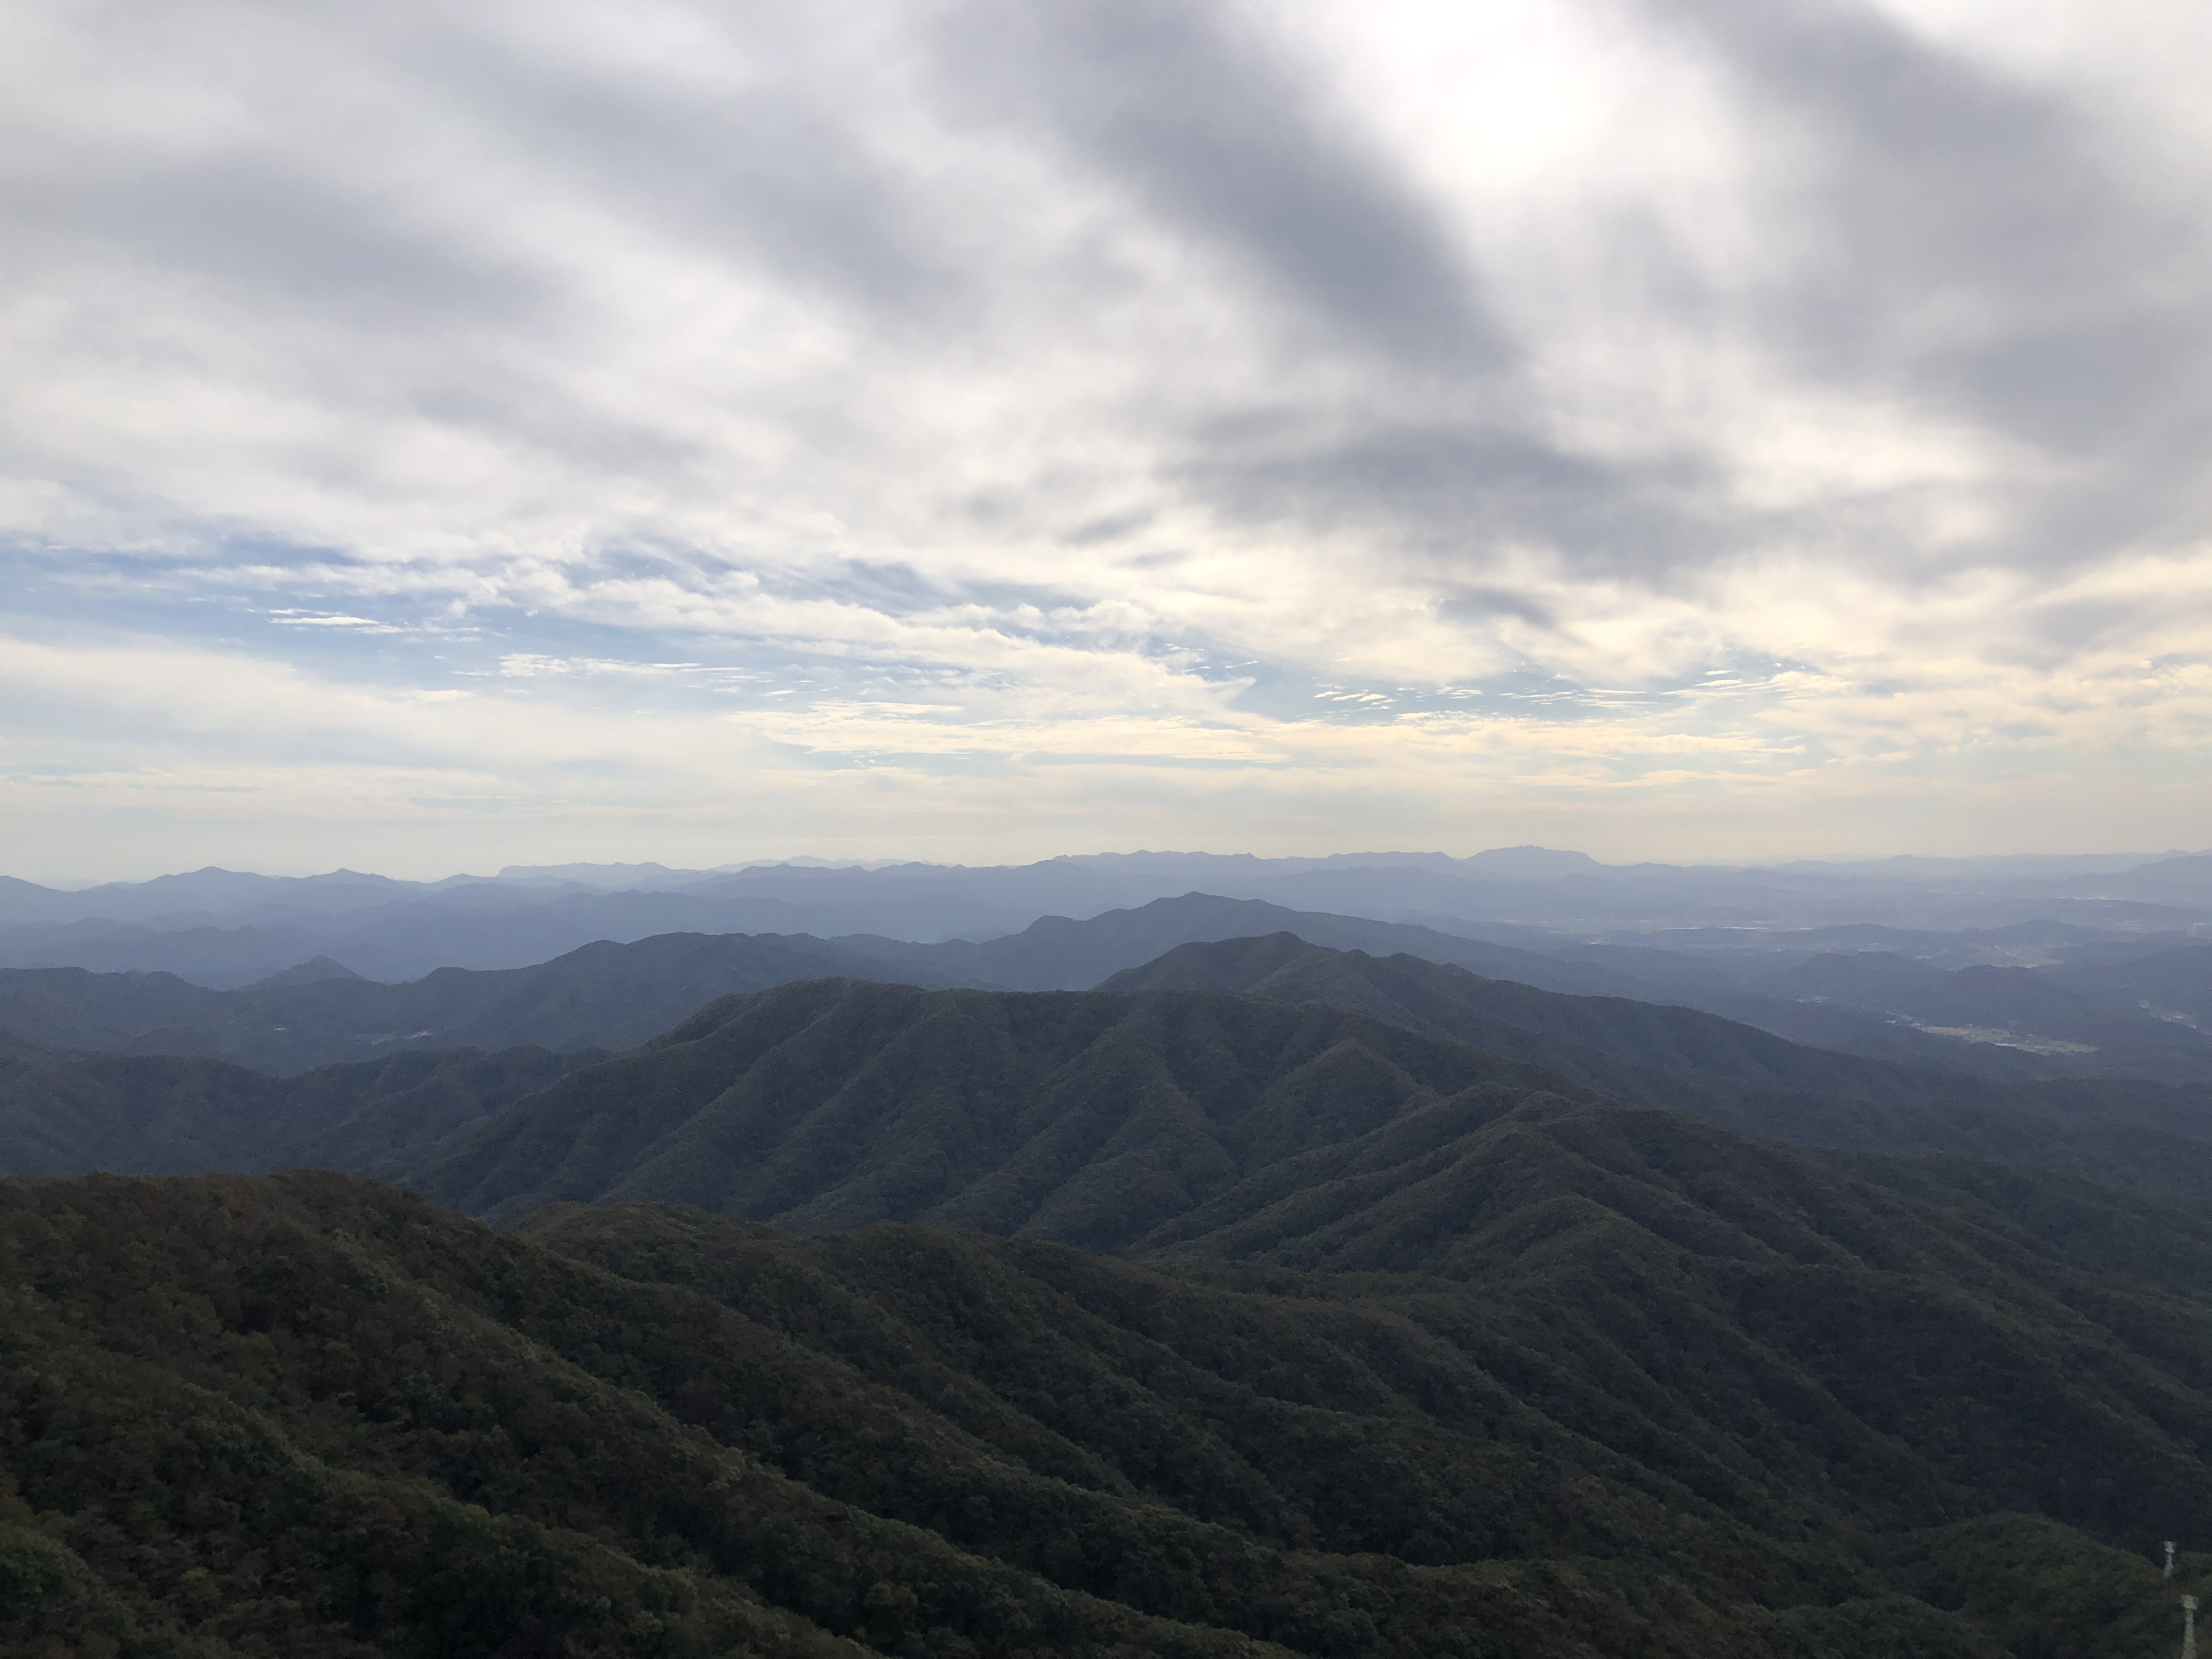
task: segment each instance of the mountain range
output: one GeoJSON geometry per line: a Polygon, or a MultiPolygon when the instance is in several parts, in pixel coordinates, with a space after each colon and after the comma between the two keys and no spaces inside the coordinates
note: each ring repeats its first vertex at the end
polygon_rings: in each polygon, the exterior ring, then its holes
{"type": "Polygon", "coordinates": [[[997,939],[922,944],[877,935],[656,936],[620,945],[605,940],[523,969],[445,969],[402,985],[367,981],[330,957],[310,958],[242,988],[218,993],[170,975],[95,975],[71,969],[0,970],[0,1028],[43,1046],[210,1054],[282,1073],[416,1046],[631,1047],[715,995],[818,975],[886,977],[934,987],[1082,989],[1181,944],[1289,932],[1317,944],[1384,955],[1407,954],[1546,989],[1693,1006],[1823,1049],[1995,1078],[2118,1077],[2175,1083],[2212,1082],[2212,946],[2139,942],[2128,952],[2071,929],[2061,948],[2075,954],[2044,969],[1939,966],[1893,951],[1817,947],[1905,942],[1893,938],[1765,936],[1753,947],[1731,933],[1723,947],[1523,945],[1483,940],[1416,924],[1288,910],[1265,902],[1193,893],[1079,920],[1049,915],[997,939]]]}
{"type": "MultiPolygon", "coordinates": [[[[324,955],[236,988],[57,966],[0,972],[0,1648],[100,1656],[895,1654],[900,1659],[1702,1656],[2033,1659],[2154,1650],[2212,1568],[2191,1528],[2212,1492],[2212,1088],[2191,1073],[2209,947],[2063,923],[1974,939],[1901,930],[1713,931],[1626,943],[1291,910],[1262,899],[1194,892],[973,939],[684,933],[591,944],[533,965],[381,981],[324,955]],[[2165,1538],[2184,1546],[2175,1580],[2153,1565],[2165,1538]]],[[[565,891],[574,871],[511,878],[565,891]]]]}
{"type": "MultiPolygon", "coordinates": [[[[548,1196],[674,1195],[646,1167],[679,1171],[693,1202],[742,1165],[755,1181],[773,1160],[806,1159],[805,1136],[837,1141],[856,1158],[873,1129],[839,1117],[865,1076],[887,1078],[875,1104],[893,1119],[921,1110],[922,1127],[892,1128],[888,1158],[913,1172],[897,1137],[921,1133],[985,1157],[980,1124],[943,1105],[983,1093],[1038,1103],[1053,1091],[1127,1100],[1158,1084],[1204,1121],[1231,1108],[1166,1034],[1181,1025],[1131,1023],[1129,993],[1235,1011],[1233,992],[1321,1017],[1285,1054],[1340,1046],[1378,1076],[1403,1069],[1401,1034],[1517,1066],[1550,1087],[1690,1114],[1741,1131],[1841,1151],[1910,1156],[1943,1152],[2082,1174],[2127,1190],[2191,1202],[2212,1197],[2212,1088],[2115,1079],[2002,1080],[1838,1054],[1687,1007],[1552,992],[1416,957],[1332,950],[1285,933],[1183,945],[1108,979],[1098,994],[943,994],[819,972],[860,960],[821,941],[684,936],[587,949],[537,969],[482,974],[448,969],[410,988],[340,979],[221,994],[160,978],[40,970],[0,976],[0,1018],[37,1037],[0,1054],[0,1170],[54,1175],[100,1166],[167,1172],[315,1164],[418,1182],[463,1207],[512,1214],[548,1196]],[[463,1178],[440,1163],[502,1111],[523,1121],[537,1152],[508,1154],[499,1176],[463,1178]],[[1026,1030],[1044,1007],[1093,1035],[1046,1066],[983,1033],[1026,1030]],[[728,1153],[704,1150],[744,1089],[772,1097],[790,1118],[789,1146],[755,1124],[728,1153]],[[589,1174],[586,1187],[549,1186],[523,1167],[532,1159],[589,1174]],[[442,1030],[361,1031],[398,1015],[455,1019],[442,1030]],[[125,1054],[69,1055],[102,1032],[125,1054]],[[737,1030],[785,1032],[754,1053],[737,1030]],[[374,1057],[318,1065],[331,1052],[374,1057]]],[[[1085,1174],[1091,1182],[1163,1180],[1139,1157],[1176,1164],[1200,1152],[1123,1146],[1116,1174],[1085,1174]]],[[[884,1197],[880,1207],[837,1210],[850,1223],[934,1212],[884,1197]]],[[[798,1201],[735,1212],[791,1221],[798,1201]]]]}
{"type": "Polygon", "coordinates": [[[1748,929],[1764,934],[1853,927],[1956,933],[2058,925],[2105,942],[2160,932],[2179,941],[2212,918],[2208,855],[2033,860],[1902,860],[1758,868],[1601,864],[1578,853],[1519,847],[1453,858],[1441,854],[1368,854],[1307,859],[1157,853],[1073,857],[991,869],[904,863],[859,868],[805,860],[696,872],[641,865],[511,868],[496,875],[413,883],[343,871],[307,878],[272,878],[215,869],[72,891],[0,878],[0,966],[82,966],[103,971],[167,970],[221,989],[243,985],[320,954],[370,978],[406,981],[445,965],[488,969],[528,965],[600,939],[627,941],[668,932],[871,934],[924,943],[995,938],[1050,915],[1079,920],[1196,890],[1308,912],[1358,915],[1523,944],[1646,943],[1651,936],[1748,929]]]}
{"type": "MultiPolygon", "coordinates": [[[[284,1076],[331,1063],[372,1060],[412,1049],[533,1045],[559,1049],[627,1048],[659,1033],[716,996],[817,977],[881,973],[878,959],[806,937],[672,934],[622,945],[602,941],[530,968],[490,970],[442,969],[417,981],[393,985],[343,974],[283,975],[250,988],[216,992],[167,975],[96,975],[73,969],[0,970],[0,1030],[43,1047],[221,1058],[284,1076]]],[[[946,983],[925,968],[904,975],[927,985],[946,983]]]]}

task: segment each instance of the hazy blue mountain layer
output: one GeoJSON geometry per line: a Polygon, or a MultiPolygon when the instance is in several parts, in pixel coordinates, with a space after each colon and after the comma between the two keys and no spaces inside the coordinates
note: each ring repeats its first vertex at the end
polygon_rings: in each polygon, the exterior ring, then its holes
{"type": "Polygon", "coordinates": [[[1309,913],[1347,913],[1537,947],[1697,932],[1756,934],[1858,928],[1999,933],[2014,927],[2064,927],[2111,945],[2161,930],[2179,939],[2212,917],[2204,858],[1914,860],[1757,868],[1602,865],[1579,854],[1529,848],[1495,849],[1459,860],[1439,854],[1368,854],[1307,859],[1152,853],[1059,858],[1025,866],[980,868],[911,864],[854,869],[809,861],[690,872],[647,865],[568,866],[410,883],[348,872],[282,879],[215,869],[70,892],[0,879],[0,966],[81,965],[106,971],[164,970],[222,988],[250,982],[319,953],[374,979],[411,980],[441,965],[501,969],[544,960],[596,939],[632,940],[666,932],[859,933],[927,942],[990,938],[1054,915],[1081,919],[1195,890],[1309,913]]]}
{"type": "Polygon", "coordinates": [[[954,941],[921,945],[872,937],[842,937],[835,943],[903,969],[925,969],[936,975],[936,982],[1024,990],[1088,989],[1116,971],[1141,964],[1178,945],[1289,931],[1317,944],[1342,948],[1411,953],[1549,988],[1587,993],[1637,988],[1634,981],[1510,945],[1493,944],[1420,926],[1345,915],[1291,911],[1270,903],[1193,892],[1129,909],[1110,911],[1080,921],[1047,915],[1018,933],[978,944],[954,941]]]}
{"type": "Polygon", "coordinates": [[[1667,946],[1532,940],[1530,946],[1612,975],[1616,994],[1691,1005],[1802,1042],[1869,1057],[2005,1078],[2114,1076],[2173,1082],[2212,1081],[2212,1038],[2202,1029],[2210,947],[2176,945],[2176,934],[2124,944],[2080,929],[2008,929],[2019,944],[1878,928],[1822,930],[1840,949],[1805,949],[1794,935],[1770,936],[1761,944],[1736,929],[1716,943],[1667,946]],[[2000,965],[1972,957],[2008,954],[2039,959],[2041,966],[2000,965]],[[2022,940],[2057,932],[2065,940],[2054,948],[2022,940]]]}
{"type": "MultiPolygon", "coordinates": [[[[80,969],[0,970],[0,1030],[45,1047],[219,1057],[283,1075],[337,1061],[369,1060],[410,1048],[534,1045],[566,1051],[585,1048],[629,1048],[668,1028],[714,997],[808,978],[886,971],[878,961],[810,938],[669,934],[627,945],[594,944],[531,968],[500,970],[441,969],[418,981],[395,985],[325,974],[216,993],[164,975],[93,975],[80,969]]],[[[906,976],[941,985],[924,966],[906,976]]]]}
{"type": "Polygon", "coordinates": [[[669,934],[621,944],[604,940],[528,968],[495,970],[447,968],[400,985],[364,981],[325,957],[235,989],[216,992],[166,974],[91,974],[78,969],[0,969],[0,1029],[40,1046],[212,1055],[281,1073],[420,1046],[630,1047],[661,1032],[714,996],[834,975],[941,986],[1079,989],[1181,943],[1294,926],[1310,937],[1350,947],[1412,951],[1561,989],[1592,991],[1632,985],[1601,970],[1413,926],[1292,913],[1257,902],[1189,895],[1078,922],[1052,916],[988,944],[917,945],[883,938],[669,934]]]}

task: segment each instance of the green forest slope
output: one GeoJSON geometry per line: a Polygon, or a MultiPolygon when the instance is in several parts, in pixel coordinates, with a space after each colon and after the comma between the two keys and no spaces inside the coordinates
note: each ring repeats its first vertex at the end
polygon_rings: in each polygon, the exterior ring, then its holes
{"type": "Polygon", "coordinates": [[[329,1175],[0,1182],[0,1650],[27,1655],[828,1655],[867,1649],[913,1659],[1310,1656],[1315,1659],[2152,1655],[2172,1642],[2176,1595],[2212,1580],[2212,1557],[2187,1552],[2177,1582],[2161,1583],[2149,1553],[2208,1511],[2212,1237],[2196,1219],[2043,1176],[1911,1200],[1680,1117],[1553,1102],[1492,1121],[1486,1192],[1448,1206],[1402,1186],[1391,1270],[1313,1271],[1354,1257],[1340,1237],[1200,1233],[1184,1249],[1132,1263],[1045,1243],[891,1224],[809,1239],[661,1206],[562,1206],[502,1235],[390,1189],[329,1175]]]}
{"type": "MultiPolygon", "coordinates": [[[[2002,1099],[2007,1086],[1825,1056],[1694,1012],[1557,996],[1401,957],[1385,962],[1330,952],[1330,959],[1528,1000],[1534,1018],[1597,1022],[1625,1045],[1674,1054],[1695,1048],[1709,1073],[1652,1065],[1431,998],[1415,1015],[1408,988],[1376,1015],[1337,1006],[1182,988],[1127,994],[935,992],[855,981],[816,981],[714,1003],[652,1044],[584,1071],[447,1139],[380,1166],[445,1204],[503,1222],[551,1200],[677,1201],[812,1232],[888,1219],[919,1220],[1127,1250],[1188,1212],[1264,1188],[1271,1165],[1327,1167],[1363,1137],[1447,1100],[1469,1127],[1531,1095],[1614,1097],[1693,1112],[1748,1132],[1874,1154],[1948,1153],[2053,1168],[2178,1201],[2212,1202],[2212,1148],[2145,1116],[2061,1115],[2039,1097],[2002,1099]],[[1848,1085],[1856,1069],[1882,1082],[1887,1098],[1820,1095],[1743,1075],[1812,1076],[1831,1058],[1848,1085]]],[[[2056,1087],[2176,1095],[2155,1085],[2087,1084],[2056,1087]]]]}
{"type": "Polygon", "coordinates": [[[939,993],[862,981],[830,979],[715,1002],[648,1046],[574,1074],[403,1165],[405,1180],[439,1202],[503,1223],[553,1200],[677,1201],[815,1232],[884,1219],[917,1219],[1117,1250],[1283,1158],[1342,1144],[1416,1109],[1449,1098],[1476,1118],[1564,1084],[1536,1068],[1353,1014],[1217,993],[939,993]]]}

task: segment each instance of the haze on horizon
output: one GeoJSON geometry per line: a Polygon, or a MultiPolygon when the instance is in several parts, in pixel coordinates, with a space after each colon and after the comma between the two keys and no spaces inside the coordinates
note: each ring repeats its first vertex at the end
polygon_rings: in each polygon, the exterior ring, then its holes
{"type": "Polygon", "coordinates": [[[90,880],[219,865],[420,875],[590,859],[705,866],[789,853],[983,864],[1139,846],[1280,854],[1545,843],[1613,861],[2115,851],[2203,844],[2212,726],[2212,12],[2172,0],[1406,3],[629,5],[143,8],[33,0],[0,22],[7,373],[0,377],[0,779],[10,874],[90,880]]]}

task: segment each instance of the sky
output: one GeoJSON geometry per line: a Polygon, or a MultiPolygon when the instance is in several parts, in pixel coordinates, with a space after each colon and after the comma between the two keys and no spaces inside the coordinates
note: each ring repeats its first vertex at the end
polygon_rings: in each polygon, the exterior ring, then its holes
{"type": "Polygon", "coordinates": [[[0,14],[0,828],[9,874],[125,878],[200,865],[416,874],[588,858],[705,865],[793,854],[983,863],[1142,847],[1287,854],[1544,842],[1618,860],[2092,851],[2203,842],[2212,792],[2212,9],[2191,0],[1491,0],[1482,5],[1098,0],[298,5],[22,0],[0,14]]]}

